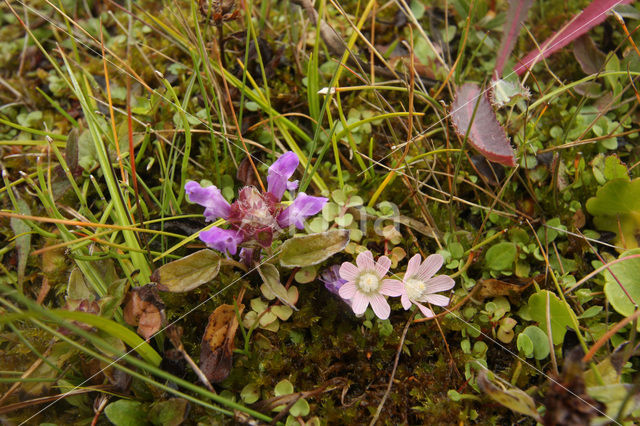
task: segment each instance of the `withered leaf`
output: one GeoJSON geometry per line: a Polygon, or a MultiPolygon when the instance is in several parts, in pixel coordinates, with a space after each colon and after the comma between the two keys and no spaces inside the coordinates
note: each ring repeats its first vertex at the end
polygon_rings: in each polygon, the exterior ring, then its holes
{"type": "Polygon", "coordinates": [[[545,277],[541,275],[533,278],[519,279],[511,280],[515,282],[508,282],[504,280],[494,279],[487,279],[479,280],[477,284],[478,288],[474,293],[474,299],[482,301],[487,298],[491,298],[503,296],[507,296],[512,302],[517,302],[522,292],[530,286],[534,282],[545,277]]]}
{"type": "Polygon", "coordinates": [[[164,304],[159,296],[157,288],[155,284],[148,284],[144,286],[132,289],[127,296],[126,303],[124,310],[124,319],[129,325],[138,326],[137,333],[147,340],[155,334],[161,327],[165,319],[164,304]]]}
{"type": "MultiPolygon", "coordinates": [[[[217,383],[221,382],[229,375],[232,365],[232,354],[234,346],[234,340],[238,325],[236,314],[233,305],[224,304],[216,308],[210,317],[201,342],[200,364],[199,365],[201,370],[210,382],[217,383]]],[[[239,305],[239,312],[242,312],[244,305],[239,305]]]]}
{"type": "Polygon", "coordinates": [[[560,377],[550,381],[544,404],[547,409],[542,423],[550,426],[559,425],[581,425],[590,424],[592,419],[604,410],[604,406],[593,399],[586,392],[584,373],[584,365],[581,358],[584,354],[582,347],[578,346],[567,353],[560,377]]]}

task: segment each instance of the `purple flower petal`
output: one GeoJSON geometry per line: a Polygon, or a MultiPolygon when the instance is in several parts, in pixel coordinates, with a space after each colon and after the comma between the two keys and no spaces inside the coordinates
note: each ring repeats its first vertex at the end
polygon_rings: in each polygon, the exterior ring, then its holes
{"type": "Polygon", "coordinates": [[[372,294],[369,300],[371,304],[372,308],[374,312],[380,319],[384,320],[388,318],[390,313],[390,307],[387,301],[382,295],[378,294],[372,294]]]}
{"type": "Polygon", "coordinates": [[[235,255],[237,251],[237,245],[243,242],[243,237],[241,233],[234,230],[227,230],[217,227],[213,227],[212,229],[205,231],[201,231],[199,235],[200,239],[210,247],[222,252],[228,251],[230,254],[235,255]]]}
{"type": "Polygon", "coordinates": [[[291,181],[287,182],[286,189],[290,191],[293,191],[297,189],[299,185],[299,180],[294,180],[296,181],[291,181]]]}
{"type": "Polygon", "coordinates": [[[333,265],[323,271],[320,275],[320,279],[324,284],[328,291],[334,294],[339,295],[339,289],[348,281],[341,278],[339,273],[340,265],[333,265]]]}
{"type": "Polygon", "coordinates": [[[227,219],[229,215],[230,204],[225,200],[221,193],[220,189],[213,185],[207,187],[203,187],[198,183],[194,181],[188,181],[185,185],[185,191],[190,201],[205,207],[204,216],[207,221],[212,221],[221,218],[227,219]]]}
{"type": "Polygon", "coordinates": [[[299,159],[295,153],[291,151],[285,153],[281,156],[269,167],[267,179],[268,185],[268,192],[272,193],[279,201],[287,188],[288,181],[295,171],[299,163],[299,159]]]}
{"type": "Polygon", "coordinates": [[[291,205],[289,206],[278,215],[278,223],[281,228],[287,228],[292,225],[294,225],[299,229],[304,229],[304,222],[307,218],[316,214],[322,210],[328,199],[324,197],[319,197],[309,196],[302,192],[301,191],[291,205]]]}

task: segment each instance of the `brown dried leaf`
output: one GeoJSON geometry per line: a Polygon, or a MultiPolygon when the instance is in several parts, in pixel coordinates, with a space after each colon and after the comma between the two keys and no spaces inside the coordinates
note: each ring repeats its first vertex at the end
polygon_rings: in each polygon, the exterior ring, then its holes
{"type": "Polygon", "coordinates": [[[148,284],[144,286],[132,289],[128,295],[124,311],[124,318],[127,323],[133,326],[138,326],[137,333],[147,340],[155,334],[161,327],[165,319],[164,308],[164,304],[159,296],[157,287],[153,284],[148,284]]]}
{"type": "MultiPolygon", "coordinates": [[[[201,342],[200,365],[201,370],[210,382],[218,383],[224,380],[229,375],[232,365],[232,354],[234,346],[234,340],[238,325],[236,314],[233,305],[224,304],[215,309],[213,313],[211,314],[201,342]]],[[[239,312],[242,312],[244,305],[239,305],[239,312]]]]}
{"type": "Polygon", "coordinates": [[[487,298],[491,298],[503,296],[507,296],[512,302],[517,302],[522,292],[530,286],[534,282],[545,277],[541,275],[533,278],[519,279],[513,279],[514,282],[508,282],[503,280],[493,279],[487,279],[479,280],[477,284],[478,288],[474,293],[474,299],[482,301],[487,298]]]}

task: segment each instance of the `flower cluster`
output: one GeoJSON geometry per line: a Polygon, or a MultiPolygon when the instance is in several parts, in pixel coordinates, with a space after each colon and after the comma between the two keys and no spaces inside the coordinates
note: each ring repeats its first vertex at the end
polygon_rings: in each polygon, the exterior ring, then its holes
{"type": "Polygon", "coordinates": [[[246,186],[240,190],[237,199],[231,204],[225,200],[220,190],[215,186],[202,187],[199,183],[192,181],[186,183],[185,190],[190,201],[205,207],[204,216],[207,221],[213,221],[219,218],[225,219],[230,225],[229,229],[216,227],[200,232],[199,238],[212,248],[235,255],[239,246],[252,250],[256,248],[266,248],[271,246],[273,239],[280,231],[293,225],[299,229],[303,229],[305,220],[321,211],[328,199],[323,197],[312,197],[301,191],[287,208],[281,202],[284,192],[297,189],[298,181],[289,181],[299,164],[298,156],[292,152],[286,152],[269,167],[267,179],[267,192],[261,192],[253,186],[246,186]]]}
{"type": "Polygon", "coordinates": [[[443,263],[443,257],[438,254],[429,255],[424,261],[418,253],[409,260],[407,268],[402,280],[391,279],[385,278],[392,261],[387,256],[381,256],[376,263],[370,250],[359,254],[356,259],[356,265],[345,261],[336,272],[337,264],[330,268],[322,274],[322,280],[330,291],[338,294],[349,303],[356,315],[362,315],[370,304],[376,316],[382,319],[388,319],[390,312],[389,304],[384,296],[400,297],[403,308],[407,311],[414,303],[425,317],[433,317],[433,312],[422,303],[428,303],[439,306],[447,306],[450,298],[435,293],[451,289],[455,283],[451,277],[444,275],[433,276],[441,267],[443,263]]]}

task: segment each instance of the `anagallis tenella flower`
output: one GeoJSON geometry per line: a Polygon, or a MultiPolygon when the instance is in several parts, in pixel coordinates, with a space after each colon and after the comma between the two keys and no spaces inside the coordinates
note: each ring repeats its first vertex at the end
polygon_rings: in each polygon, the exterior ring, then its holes
{"type": "Polygon", "coordinates": [[[298,181],[289,181],[300,162],[295,152],[288,151],[281,156],[268,168],[267,191],[263,192],[252,186],[246,186],[240,190],[237,199],[231,204],[225,200],[220,190],[215,186],[202,187],[198,182],[190,181],[185,184],[185,190],[190,201],[205,207],[204,216],[207,221],[213,221],[219,218],[225,219],[230,225],[229,229],[214,227],[209,230],[200,232],[199,238],[211,248],[235,255],[239,246],[250,250],[270,247],[276,234],[292,225],[299,229],[303,229],[305,220],[321,211],[328,198],[316,197],[300,192],[289,206],[285,207],[281,201],[286,190],[293,191],[298,187],[298,181]]]}

